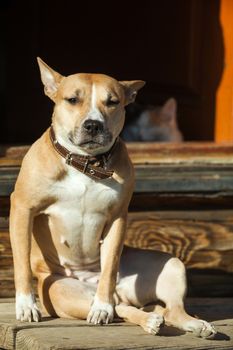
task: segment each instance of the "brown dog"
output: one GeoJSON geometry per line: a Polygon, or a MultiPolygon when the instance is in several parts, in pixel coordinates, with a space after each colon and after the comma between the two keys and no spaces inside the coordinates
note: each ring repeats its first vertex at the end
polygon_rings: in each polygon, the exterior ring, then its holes
{"type": "Polygon", "coordinates": [[[186,287],[184,266],[181,261],[164,253],[125,249],[119,266],[126,228],[127,210],[134,186],[133,169],[124,145],[118,136],[124,124],[124,107],[135,99],[137,91],[145,84],[141,81],[119,82],[105,75],[95,74],[79,74],[63,77],[38,59],[42,80],[46,93],[55,103],[52,125],[32,146],[24,159],[14,192],[11,197],[10,231],[14,260],[16,295],[16,318],[25,321],[40,321],[40,314],[32,292],[31,279],[32,272],[38,279],[38,290],[41,303],[50,315],[71,318],[81,318],[95,324],[112,322],[115,311],[118,316],[140,325],[149,333],[156,334],[164,321],[180,328],[194,332],[203,337],[207,337],[215,333],[213,327],[205,321],[197,320],[186,314],[183,307],[183,299],[186,287]],[[162,300],[167,308],[159,308],[157,313],[149,313],[139,309],[158,299],[162,300]]]}

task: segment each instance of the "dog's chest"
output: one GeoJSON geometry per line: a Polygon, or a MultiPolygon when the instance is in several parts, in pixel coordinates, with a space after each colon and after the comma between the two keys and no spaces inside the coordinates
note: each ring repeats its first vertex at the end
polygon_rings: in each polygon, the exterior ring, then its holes
{"type": "Polygon", "coordinates": [[[117,203],[120,197],[121,193],[121,185],[112,179],[110,177],[109,179],[96,181],[81,173],[73,168],[69,167],[69,170],[66,176],[61,180],[56,182],[52,188],[52,191],[58,199],[57,205],[67,205],[71,208],[75,203],[77,210],[88,212],[105,212],[117,203]]]}
{"type": "Polygon", "coordinates": [[[100,181],[95,181],[74,169],[69,167],[67,175],[61,180],[56,182],[50,189],[51,195],[57,199],[56,202],[46,208],[44,212],[49,216],[50,228],[54,237],[59,238],[61,243],[65,243],[74,251],[78,250],[81,254],[86,256],[95,255],[102,234],[107,221],[108,223],[114,211],[120,205],[122,194],[122,186],[113,179],[108,179],[100,181]]]}

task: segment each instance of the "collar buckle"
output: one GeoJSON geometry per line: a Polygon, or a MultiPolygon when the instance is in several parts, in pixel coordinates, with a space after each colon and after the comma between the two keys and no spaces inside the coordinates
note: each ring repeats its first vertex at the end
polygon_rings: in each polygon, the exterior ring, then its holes
{"type": "Polygon", "coordinates": [[[72,153],[70,152],[66,155],[65,160],[66,164],[70,165],[72,161],[72,153]]]}
{"type": "Polygon", "coordinates": [[[85,174],[89,163],[89,161],[90,160],[86,159],[83,170],[84,175],[85,174]]]}

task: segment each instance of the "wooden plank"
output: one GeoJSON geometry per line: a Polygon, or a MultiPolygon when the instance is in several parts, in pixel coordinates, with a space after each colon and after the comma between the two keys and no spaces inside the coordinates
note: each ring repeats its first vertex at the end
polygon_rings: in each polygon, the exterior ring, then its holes
{"type": "Polygon", "coordinates": [[[203,213],[198,211],[189,213],[169,212],[162,215],[154,212],[145,212],[129,213],[128,226],[126,241],[126,245],[138,248],[164,251],[172,254],[180,258],[188,268],[206,268],[221,269],[229,272],[233,272],[233,223],[231,210],[230,217],[221,212],[223,218],[225,215],[226,221],[220,221],[220,212],[211,212],[203,213]],[[181,219],[182,213],[184,217],[181,219]]]}
{"type": "MultiPolygon", "coordinates": [[[[3,196],[8,196],[13,192],[15,183],[19,172],[19,166],[15,167],[0,167],[0,196],[5,197],[3,196]]],[[[1,212],[0,214],[1,216],[1,212]]]]}
{"type": "MultiPolygon", "coordinates": [[[[135,187],[135,193],[149,192],[164,193],[177,193],[181,192],[190,193],[228,192],[226,193],[233,195],[233,165],[209,165],[204,166],[202,165],[169,165],[171,166],[157,165],[135,165],[135,174],[136,178],[135,187]]],[[[19,171],[19,167],[5,167],[0,169],[0,197],[9,196],[12,191],[19,171]]]]}
{"type": "Polygon", "coordinates": [[[128,143],[127,146],[130,156],[134,164],[192,164],[192,165],[200,163],[205,164],[233,164],[233,158],[232,160],[233,151],[233,147],[232,143],[221,143],[199,142],[187,142],[178,144],[174,144],[146,143],[139,142],[137,143],[128,143]]]}
{"type": "MultiPolygon", "coordinates": [[[[204,163],[233,164],[232,154],[233,156],[233,147],[232,143],[195,142],[187,142],[179,144],[167,143],[145,143],[140,142],[136,143],[127,143],[128,152],[134,164],[157,164],[164,163],[162,164],[187,163],[185,164],[204,163]]],[[[0,166],[20,166],[23,158],[30,146],[8,147],[0,146],[0,166]]]]}
{"type": "MultiPolygon", "coordinates": [[[[211,275],[211,269],[219,269],[223,271],[233,273],[233,210],[198,210],[174,211],[169,210],[152,212],[133,212],[129,213],[128,226],[126,241],[127,245],[138,248],[164,251],[172,254],[180,258],[185,264],[188,269],[199,269],[200,273],[200,279],[202,287],[198,290],[209,295],[229,295],[233,290],[227,281],[230,280],[233,287],[233,274],[222,276],[217,272],[203,282],[201,271],[208,268],[211,275]]],[[[13,264],[8,231],[8,221],[4,220],[2,224],[5,228],[0,229],[0,296],[11,296],[14,294],[13,271],[13,264]]],[[[190,287],[189,291],[191,296],[197,294],[197,288],[190,287]]],[[[195,278],[198,282],[199,275],[195,278]]]]}
{"type": "Polygon", "coordinates": [[[118,322],[105,326],[95,326],[89,325],[84,321],[76,320],[54,319],[49,318],[44,315],[41,323],[23,323],[15,321],[14,310],[14,304],[8,300],[0,303],[0,347],[9,350],[15,348],[19,350],[39,350],[46,349],[48,350],[89,349],[172,349],[177,350],[190,349],[232,349],[233,343],[233,322],[232,318],[233,312],[233,305],[232,298],[222,299],[205,299],[191,299],[187,300],[187,310],[193,314],[197,314],[202,318],[212,321],[218,332],[216,340],[205,340],[177,330],[171,327],[164,327],[161,331],[161,335],[155,337],[145,333],[141,327],[126,323],[118,322]]]}
{"type": "Polygon", "coordinates": [[[10,246],[9,230],[7,229],[1,229],[0,227],[0,259],[4,256],[10,256],[12,255],[11,244],[10,246]]]}
{"type": "MultiPolygon", "coordinates": [[[[204,193],[213,192],[225,192],[233,194],[233,146],[229,144],[220,145],[212,143],[197,143],[171,144],[141,143],[127,144],[127,148],[135,166],[136,176],[136,182],[135,193],[145,192],[168,193],[173,192],[177,193],[181,192],[204,193]]],[[[13,189],[19,170],[23,156],[28,148],[27,146],[19,148],[8,148],[0,154],[4,155],[0,159],[0,196],[9,196],[13,189]]]]}
{"type": "Polygon", "coordinates": [[[145,192],[166,193],[206,193],[227,192],[233,194],[233,166],[228,165],[226,166],[211,166],[210,164],[205,166],[201,165],[193,165],[189,166],[185,165],[172,165],[168,166],[160,165],[147,165],[146,167],[142,165],[136,165],[135,168],[135,193],[145,192]]]}
{"type": "MultiPolygon", "coordinates": [[[[130,212],[135,211],[146,211],[173,210],[175,208],[182,211],[186,210],[215,210],[220,209],[225,210],[233,208],[233,194],[226,191],[221,191],[223,192],[211,193],[207,192],[203,193],[168,193],[140,192],[134,192],[133,196],[130,203],[129,210],[130,212]]],[[[0,228],[8,228],[8,219],[10,207],[10,202],[9,195],[5,197],[0,197],[0,228]]]]}

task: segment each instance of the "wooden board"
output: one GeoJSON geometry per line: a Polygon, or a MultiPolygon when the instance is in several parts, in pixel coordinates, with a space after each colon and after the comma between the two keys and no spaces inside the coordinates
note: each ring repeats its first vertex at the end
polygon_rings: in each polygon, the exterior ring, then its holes
{"type": "Polygon", "coordinates": [[[227,299],[190,299],[187,303],[187,309],[190,313],[199,315],[200,317],[210,321],[214,324],[218,333],[216,340],[206,340],[194,337],[192,334],[188,334],[170,327],[164,327],[161,331],[161,336],[153,336],[145,333],[141,327],[126,323],[119,322],[111,324],[107,326],[95,326],[89,325],[84,321],[76,320],[54,319],[48,318],[45,314],[41,323],[22,323],[15,321],[13,300],[8,300],[0,302],[0,347],[9,350],[15,349],[20,350],[46,350],[94,349],[172,349],[176,350],[189,349],[232,349],[233,345],[233,300],[229,298],[227,299]]]}
{"type": "Polygon", "coordinates": [[[221,269],[229,272],[233,272],[233,211],[220,211],[186,211],[142,212],[130,213],[128,219],[128,227],[126,241],[127,245],[137,248],[157,250],[168,252],[180,258],[188,268],[208,268],[221,269]]]}
{"type": "MultiPolygon", "coordinates": [[[[216,163],[220,164],[229,163],[233,164],[232,153],[233,155],[233,146],[232,142],[221,143],[205,142],[187,142],[178,144],[172,143],[155,143],[145,142],[147,143],[139,142],[126,143],[126,145],[130,156],[134,164],[139,164],[178,163],[188,163],[192,164],[197,163],[216,163]]],[[[6,146],[0,145],[0,166],[20,166],[24,156],[30,147],[29,145],[21,146],[6,146]]]]}
{"type": "Polygon", "coordinates": [[[176,144],[174,143],[147,143],[139,142],[137,143],[128,143],[127,148],[130,156],[134,164],[207,164],[233,164],[232,154],[233,156],[233,144],[230,142],[226,143],[196,142],[188,142],[176,144]]]}
{"type": "MultiPolygon", "coordinates": [[[[158,193],[224,193],[233,195],[233,144],[199,143],[171,144],[139,143],[129,143],[127,146],[131,158],[135,166],[136,178],[135,193],[140,193],[144,192],[149,193],[153,192],[158,193]]],[[[13,189],[23,157],[28,149],[28,145],[19,147],[4,147],[0,148],[0,187],[0,197],[9,196],[13,189]]]]}
{"type": "MultiPolygon", "coordinates": [[[[201,211],[194,210],[184,211],[169,211],[137,212],[130,212],[128,218],[128,227],[126,241],[126,245],[138,248],[164,251],[172,254],[180,258],[185,264],[188,270],[189,291],[189,295],[228,296],[233,294],[233,210],[219,210],[215,211],[211,210],[201,211]],[[192,269],[199,269],[199,273],[193,273],[192,269]],[[211,269],[218,270],[211,274],[211,269]]],[[[9,238],[8,220],[0,222],[0,297],[14,296],[13,267],[12,255],[9,238]]]]}

